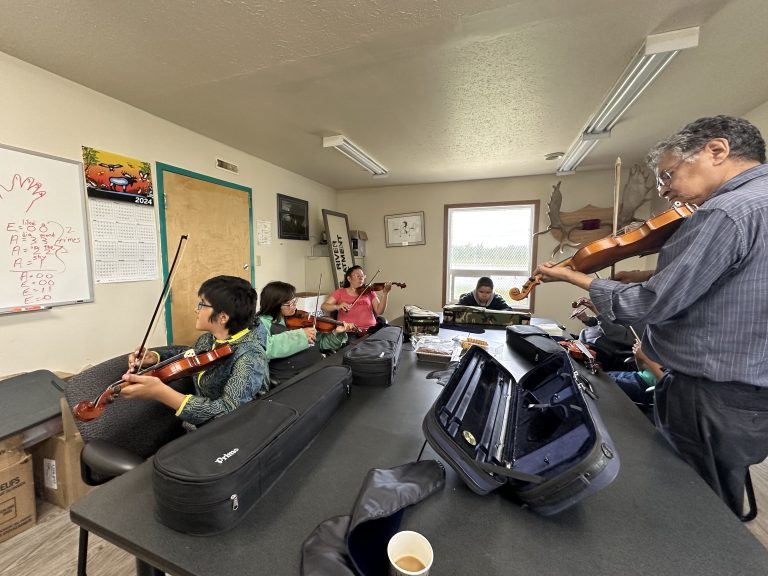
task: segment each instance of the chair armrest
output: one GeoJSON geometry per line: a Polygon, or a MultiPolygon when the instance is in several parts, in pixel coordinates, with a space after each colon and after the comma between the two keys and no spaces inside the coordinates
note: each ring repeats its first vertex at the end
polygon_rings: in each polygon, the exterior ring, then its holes
{"type": "Polygon", "coordinates": [[[94,439],[85,444],[81,453],[81,463],[84,467],[83,474],[84,481],[90,484],[91,472],[98,477],[115,477],[129,471],[143,463],[144,459],[130,451],[104,440],[94,439]]]}

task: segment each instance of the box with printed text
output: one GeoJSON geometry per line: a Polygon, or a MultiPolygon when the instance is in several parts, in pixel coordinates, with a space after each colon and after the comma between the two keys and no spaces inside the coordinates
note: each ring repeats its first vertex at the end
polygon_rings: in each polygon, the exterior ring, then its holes
{"type": "Polygon", "coordinates": [[[36,515],[32,461],[31,456],[20,448],[20,438],[18,445],[14,445],[12,441],[5,441],[0,447],[0,542],[7,540],[20,533],[34,526],[36,522],[36,515]]]}
{"type": "Polygon", "coordinates": [[[80,467],[80,455],[83,445],[82,439],[77,431],[72,414],[65,400],[61,398],[63,432],[36,445],[31,449],[34,465],[34,476],[36,491],[41,498],[63,508],[68,508],[74,502],[87,493],[91,488],[82,481],[80,467]]]}

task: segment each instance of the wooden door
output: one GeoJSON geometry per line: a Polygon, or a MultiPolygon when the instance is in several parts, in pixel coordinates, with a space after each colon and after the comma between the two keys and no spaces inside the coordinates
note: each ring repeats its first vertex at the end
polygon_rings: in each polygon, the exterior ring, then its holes
{"type": "Polygon", "coordinates": [[[216,275],[233,275],[254,282],[252,274],[252,242],[251,189],[158,163],[158,180],[160,184],[160,202],[165,224],[164,237],[164,262],[166,272],[181,234],[189,234],[184,254],[178,268],[166,309],[166,324],[169,343],[191,346],[200,334],[195,328],[197,293],[202,282],[216,275]]]}

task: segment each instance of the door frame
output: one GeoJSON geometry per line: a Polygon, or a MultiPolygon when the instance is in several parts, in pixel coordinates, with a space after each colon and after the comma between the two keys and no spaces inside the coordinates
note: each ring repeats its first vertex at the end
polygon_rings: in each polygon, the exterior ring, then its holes
{"type": "MultiPolygon", "coordinates": [[[[169,267],[168,240],[167,242],[164,179],[164,173],[169,172],[221,186],[245,192],[248,198],[249,234],[249,241],[251,284],[255,286],[253,227],[252,190],[251,188],[160,162],[156,162],[156,173],[158,188],[157,201],[160,224],[161,256],[162,260],[163,280],[168,277],[169,267]]],[[[173,335],[171,311],[171,296],[169,295],[165,303],[166,343],[173,342],[173,335]]]]}

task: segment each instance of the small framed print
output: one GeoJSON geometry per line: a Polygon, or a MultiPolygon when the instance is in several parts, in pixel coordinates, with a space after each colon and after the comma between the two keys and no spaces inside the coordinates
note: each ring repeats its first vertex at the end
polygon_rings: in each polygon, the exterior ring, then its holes
{"type": "Polygon", "coordinates": [[[278,214],[278,238],[284,239],[309,240],[308,215],[308,202],[303,200],[280,194],[277,194],[278,214]]]}
{"type": "Polygon", "coordinates": [[[415,212],[402,214],[388,215],[384,216],[385,224],[385,233],[386,247],[397,247],[419,245],[425,245],[424,212],[415,212]]]}

